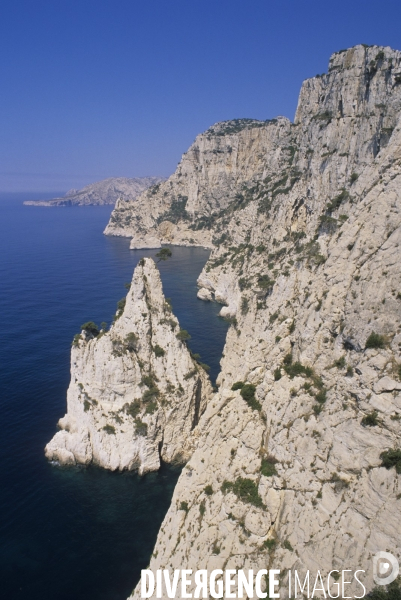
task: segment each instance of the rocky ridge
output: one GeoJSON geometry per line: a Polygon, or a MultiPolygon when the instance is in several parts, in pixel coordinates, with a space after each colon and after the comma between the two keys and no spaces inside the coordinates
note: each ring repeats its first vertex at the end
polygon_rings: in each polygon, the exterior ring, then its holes
{"type": "Polygon", "coordinates": [[[63,197],[49,200],[25,201],[24,204],[34,206],[75,206],[98,205],[114,205],[118,199],[128,201],[132,201],[145,190],[150,187],[155,185],[164,180],[164,178],[160,177],[124,178],[120,177],[118,178],[108,178],[86,186],[80,190],[72,189],[63,197]]]}
{"type": "MultiPolygon", "coordinates": [[[[195,450],[181,475],[168,512],[161,527],[149,569],[167,568],[246,569],[276,568],[321,571],[326,575],[333,569],[366,569],[364,582],[368,590],[373,588],[371,558],[377,551],[389,549],[401,559],[399,511],[401,507],[401,327],[400,249],[401,237],[401,53],[386,47],[358,46],[331,56],[328,73],[308,80],[302,86],[295,121],[224,123],[199,136],[168,181],[144,193],[134,206],[117,206],[106,232],[132,236],[132,247],[166,243],[209,245],[214,250],[199,278],[200,296],[224,303],[222,313],[231,320],[218,381],[219,389],[200,420],[195,450]]],[[[140,598],[139,585],[132,596],[140,598]]]]}
{"type": "Polygon", "coordinates": [[[102,330],[98,332],[90,326],[75,337],[71,353],[71,381],[67,394],[67,413],[59,422],[60,430],[46,446],[45,453],[48,459],[64,465],[94,463],[110,470],[137,469],[142,473],[158,469],[161,461],[182,463],[192,454],[199,419],[205,409],[212,390],[207,374],[191,355],[185,343],[185,334],[180,329],[179,324],[163,294],[159,273],[152,259],[142,259],[134,271],[131,286],[125,301],[121,303],[114,322],[109,331],[102,330]]]}

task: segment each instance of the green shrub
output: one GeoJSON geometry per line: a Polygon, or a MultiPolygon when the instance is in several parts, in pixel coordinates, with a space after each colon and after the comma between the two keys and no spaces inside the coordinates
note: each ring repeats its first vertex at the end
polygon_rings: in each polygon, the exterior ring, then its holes
{"type": "Polygon", "coordinates": [[[141,405],[139,401],[140,400],[134,400],[134,401],[127,405],[126,406],[126,413],[133,418],[136,418],[139,413],[140,413],[141,409],[141,405]]]}
{"type": "Polygon", "coordinates": [[[327,396],[327,392],[324,388],[323,390],[320,390],[315,396],[316,401],[320,403],[318,404],[322,404],[326,402],[327,396]]]}
{"type": "Polygon", "coordinates": [[[126,303],[126,297],[124,297],[117,302],[117,306],[118,312],[120,312],[122,313],[125,307],[126,303]]]}
{"type": "Polygon", "coordinates": [[[140,385],[145,385],[150,388],[155,386],[156,385],[155,381],[155,377],[152,373],[148,375],[143,375],[141,381],[140,385]]]}
{"type": "Polygon", "coordinates": [[[82,339],[81,336],[81,334],[75,334],[73,339],[72,346],[74,347],[78,347],[79,345],[79,340],[82,339]]]}
{"type": "Polygon", "coordinates": [[[293,548],[290,542],[288,541],[290,540],[286,540],[283,544],[284,548],[292,552],[293,550],[293,548]]]}
{"type": "Polygon", "coordinates": [[[189,511],[189,507],[187,502],[186,501],[182,501],[180,504],[180,510],[182,510],[186,512],[187,514],[189,511]]]}
{"type": "Polygon", "coordinates": [[[178,340],[182,341],[186,341],[192,338],[191,337],[191,336],[186,329],[180,329],[176,336],[178,340]]]}
{"type": "Polygon", "coordinates": [[[221,550],[217,543],[217,541],[216,540],[213,544],[212,549],[212,554],[217,555],[219,555],[221,550]]]}
{"type": "Polygon", "coordinates": [[[326,260],[324,256],[320,254],[320,246],[317,242],[312,240],[305,245],[304,252],[304,258],[306,258],[309,263],[312,263],[318,266],[324,263],[326,260]]]}
{"type": "Polygon", "coordinates": [[[351,175],[350,180],[351,184],[355,182],[358,178],[360,176],[356,173],[354,171],[351,175]]]}
{"type": "Polygon", "coordinates": [[[222,492],[225,493],[231,491],[236,494],[238,498],[245,502],[252,504],[258,507],[265,507],[258,493],[257,484],[252,480],[247,478],[243,478],[239,477],[235,482],[231,482],[226,480],[223,483],[221,487],[222,492]]]}
{"type": "Polygon", "coordinates": [[[153,348],[153,351],[156,356],[157,357],[161,357],[165,355],[165,351],[163,348],[156,344],[153,348]]]}
{"type": "Polygon", "coordinates": [[[140,436],[146,436],[148,431],[148,425],[145,423],[139,418],[135,418],[135,423],[136,433],[140,436]]]}
{"type": "Polygon", "coordinates": [[[209,372],[210,370],[210,366],[205,363],[201,362],[199,364],[203,370],[206,370],[204,371],[209,372]]]}
{"type": "Polygon", "coordinates": [[[274,380],[276,381],[280,380],[282,376],[280,367],[278,367],[274,370],[273,374],[274,376],[274,380]]]}
{"type": "Polygon", "coordinates": [[[156,411],[158,406],[156,401],[153,400],[148,403],[147,403],[145,411],[148,414],[152,414],[156,411]]]}
{"type": "Polygon", "coordinates": [[[162,248],[156,255],[157,258],[159,258],[159,260],[158,262],[167,260],[169,258],[172,256],[172,252],[170,248],[162,248]]]}
{"type": "MultiPolygon", "coordinates": [[[[376,586],[366,597],[367,599],[372,600],[401,600],[401,581],[399,577],[387,586],[376,586]]],[[[401,83],[401,76],[400,81],[401,83]]]]}
{"type": "Polygon", "coordinates": [[[314,373],[312,369],[312,373],[311,377],[313,381],[313,385],[320,390],[324,389],[324,386],[322,378],[314,373]]]}
{"type": "Polygon", "coordinates": [[[379,423],[378,416],[378,412],[375,410],[370,413],[366,415],[362,418],[361,423],[364,427],[369,426],[377,426],[379,423]]]}
{"type": "Polygon", "coordinates": [[[111,434],[115,435],[116,431],[115,432],[115,427],[111,425],[107,424],[103,427],[103,430],[107,433],[111,435],[111,434]]]}
{"type": "Polygon", "coordinates": [[[199,510],[202,517],[204,516],[202,515],[204,515],[206,511],[205,503],[206,502],[202,501],[199,506],[199,510]]]}
{"type": "Polygon", "coordinates": [[[272,539],[265,540],[263,543],[263,547],[268,549],[269,550],[274,550],[277,544],[277,543],[275,539],[271,538],[272,539]]]}
{"type": "Polygon", "coordinates": [[[85,398],[84,403],[84,411],[87,412],[91,407],[91,403],[87,400],[85,398]]]}
{"type": "Polygon", "coordinates": [[[113,349],[112,352],[114,356],[123,356],[123,355],[127,350],[127,348],[123,341],[119,338],[116,338],[112,339],[112,345],[113,349]]]}
{"type": "Polygon", "coordinates": [[[401,474],[401,449],[390,449],[385,451],[380,454],[380,458],[382,459],[382,466],[388,469],[395,467],[398,474],[401,474]]]}
{"type": "Polygon", "coordinates": [[[312,118],[312,120],[316,120],[328,123],[330,122],[332,118],[332,114],[329,110],[323,111],[325,112],[315,114],[312,118]]]}
{"type": "Polygon", "coordinates": [[[334,361],[334,366],[335,366],[340,369],[345,367],[346,363],[346,361],[345,356],[341,356],[340,358],[334,361]]]}
{"type": "Polygon", "coordinates": [[[123,298],[117,302],[117,310],[115,315],[114,316],[113,320],[114,322],[118,320],[121,316],[123,313],[125,307],[126,301],[126,297],[123,298]]]}
{"type": "Polygon", "coordinates": [[[128,333],[125,339],[125,343],[126,349],[130,352],[136,352],[138,348],[138,343],[139,339],[137,335],[133,332],[129,332],[131,333],[128,333]]]}
{"type": "Polygon", "coordinates": [[[221,318],[223,318],[223,319],[231,325],[232,325],[236,328],[238,324],[238,322],[235,316],[226,316],[221,318]]]}
{"type": "Polygon", "coordinates": [[[365,346],[366,349],[372,348],[375,349],[382,349],[385,347],[386,343],[385,337],[372,331],[367,340],[365,346]]]}
{"type": "Polygon", "coordinates": [[[213,489],[211,485],[209,485],[211,484],[207,485],[204,489],[205,494],[209,496],[211,496],[213,493],[213,489]]]}
{"type": "Polygon", "coordinates": [[[257,507],[264,508],[264,505],[258,493],[258,488],[257,484],[252,480],[247,478],[243,478],[239,477],[233,484],[232,491],[236,494],[238,498],[244,502],[249,503],[257,507]]]}
{"type": "Polygon", "coordinates": [[[232,385],[231,390],[235,391],[239,389],[242,389],[244,386],[245,385],[244,382],[240,381],[239,381],[237,382],[236,382],[232,385]]]}
{"type": "Polygon", "coordinates": [[[143,396],[142,397],[144,403],[149,402],[154,400],[159,396],[160,392],[157,386],[155,385],[154,385],[144,392],[143,396]]]}
{"type": "Polygon", "coordinates": [[[255,396],[256,387],[252,384],[245,384],[241,389],[240,393],[242,397],[250,407],[252,410],[256,410],[261,411],[261,405],[255,396]]]}
{"type": "Polygon", "coordinates": [[[309,367],[306,367],[299,362],[298,361],[296,362],[291,364],[285,365],[284,363],[284,369],[286,373],[291,377],[289,378],[295,378],[293,377],[304,375],[307,377],[311,377],[313,374],[313,369],[309,367]]]}
{"type": "Polygon", "coordinates": [[[352,366],[348,365],[347,367],[346,374],[347,377],[352,377],[354,375],[354,371],[352,366]]]}
{"type": "Polygon", "coordinates": [[[99,333],[99,329],[97,325],[92,321],[90,321],[85,323],[81,326],[81,330],[84,330],[85,332],[90,334],[96,337],[99,333]]]}
{"type": "Polygon", "coordinates": [[[343,188],[341,192],[327,204],[326,209],[329,215],[336,210],[337,210],[342,203],[343,202],[349,198],[349,194],[345,188],[343,188]]]}
{"type": "Polygon", "coordinates": [[[232,482],[230,482],[226,480],[224,480],[221,486],[221,490],[224,494],[225,493],[232,490],[233,486],[232,482]]]}
{"type": "Polygon", "coordinates": [[[250,283],[248,279],[246,278],[240,278],[238,282],[240,290],[241,291],[250,287],[250,283]]]}
{"type": "Polygon", "coordinates": [[[262,458],[261,467],[261,474],[267,477],[270,477],[277,474],[277,471],[275,466],[278,461],[274,458],[269,456],[269,457],[262,458]]]}
{"type": "Polygon", "coordinates": [[[164,213],[159,216],[157,220],[158,224],[166,220],[170,221],[176,224],[179,220],[190,220],[190,216],[186,210],[186,206],[188,197],[180,194],[172,202],[170,208],[164,213]]]}
{"type": "Polygon", "coordinates": [[[184,376],[184,380],[188,380],[194,377],[197,373],[197,369],[196,368],[190,371],[184,376]]]}
{"type": "Polygon", "coordinates": [[[241,313],[242,315],[246,315],[249,311],[249,299],[245,297],[243,297],[241,301],[241,313]]]}
{"type": "Polygon", "coordinates": [[[258,286],[262,289],[267,290],[271,289],[274,285],[275,281],[271,279],[270,278],[269,276],[265,274],[258,277],[258,286]]]}

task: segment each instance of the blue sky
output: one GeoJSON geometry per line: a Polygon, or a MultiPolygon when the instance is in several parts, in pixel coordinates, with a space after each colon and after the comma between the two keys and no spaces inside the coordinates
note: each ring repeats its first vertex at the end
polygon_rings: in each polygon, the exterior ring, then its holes
{"type": "Polygon", "coordinates": [[[388,45],[401,50],[401,0],[336,0],[160,0],[2,0],[0,7],[0,82],[0,191],[31,191],[65,190],[111,176],[169,175],[196,135],[217,121],[241,117],[265,119],[280,115],[293,119],[300,85],[304,79],[326,71],[330,53],[360,43],[388,45]]]}

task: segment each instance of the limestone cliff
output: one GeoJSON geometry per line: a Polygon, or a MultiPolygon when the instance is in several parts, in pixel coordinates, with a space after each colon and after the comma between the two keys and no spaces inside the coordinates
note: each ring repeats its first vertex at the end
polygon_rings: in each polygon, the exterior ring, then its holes
{"type": "Polygon", "coordinates": [[[45,451],[47,458],[63,464],[94,463],[109,469],[139,469],[140,473],[159,469],[161,459],[167,462],[183,462],[190,456],[197,425],[211,392],[211,384],[203,368],[194,361],[180,333],[179,324],[163,294],[161,280],[157,269],[152,259],[142,259],[135,270],[125,304],[117,313],[117,319],[108,332],[101,331],[96,337],[86,330],[76,337],[71,353],[71,381],[67,395],[67,414],[58,422],[61,429],[47,445],[45,451]]]}
{"type": "Polygon", "coordinates": [[[106,235],[118,235],[131,237],[131,248],[158,248],[163,243],[173,243],[179,245],[194,245],[213,246],[213,224],[217,215],[224,213],[230,214],[234,206],[240,206],[250,194],[256,182],[283,168],[284,164],[291,158],[291,123],[284,117],[264,122],[246,118],[217,124],[196,138],[195,142],[183,156],[174,174],[166,181],[150,188],[134,202],[118,201],[105,231],[106,235]],[[266,164],[266,155],[271,158],[266,164]]]}
{"type": "MultiPolygon", "coordinates": [[[[224,303],[223,313],[232,318],[218,379],[219,389],[200,420],[196,448],[179,479],[172,502],[159,533],[149,568],[234,568],[295,568],[299,570],[365,569],[368,590],[372,587],[371,555],[383,549],[401,557],[401,448],[401,260],[401,53],[388,48],[358,46],[331,56],[328,73],[306,81],[302,87],[294,125],[282,118],[273,123],[247,124],[235,132],[233,123],[217,125],[197,139],[170,180],[145,193],[137,202],[150,201],[148,211],[138,215],[126,206],[128,225],[118,231],[133,237],[133,245],[164,242],[209,244],[215,248],[199,279],[200,296],[224,303]],[[182,189],[184,217],[168,218],[178,206],[178,189],[182,189]]],[[[113,218],[122,218],[122,207],[117,205],[113,218]]],[[[108,232],[117,226],[115,220],[110,223],[108,232]]]]}

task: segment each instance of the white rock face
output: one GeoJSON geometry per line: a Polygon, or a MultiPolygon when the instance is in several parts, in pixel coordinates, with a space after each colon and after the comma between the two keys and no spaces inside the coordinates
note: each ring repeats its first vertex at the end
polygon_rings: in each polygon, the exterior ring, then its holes
{"type": "Polygon", "coordinates": [[[206,301],[211,301],[213,300],[213,296],[211,291],[205,288],[201,288],[198,290],[197,297],[200,299],[206,301]]]}
{"type": "Polygon", "coordinates": [[[87,205],[105,205],[109,204],[114,205],[118,199],[125,201],[132,201],[146,189],[165,180],[161,177],[126,178],[121,177],[117,178],[108,178],[84,187],[80,190],[71,189],[63,198],[55,198],[51,200],[25,201],[24,205],[43,206],[64,206],[87,205]]]}
{"type": "Polygon", "coordinates": [[[163,243],[172,243],[178,245],[199,245],[212,248],[214,218],[234,203],[240,205],[244,202],[255,182],[268,176],[275,170],[279,170],[283,162],[281,146],[290,145],[291,135],[291,124],[288,119],[282,117],[266,122],[247,119],[216,124],[204,133],[198,136],[194,143],[184,155],[175,172],[168,180],[147,190],[134,202],[118,201],[105,230],[105,234],[131,237],[131,248],[159,247],[163,243]],[[271,157],[266,164],[266,156],[271,157]]]}
{"type": "MultiPolygon", "coordinates": [[[[327,573],[332,569],[366,569],[364,582],[368,590],[373,588],[371,558],[379,550],[389,550],[401,559],[401,463],[385,469],[381,454],[401,447],[401,327],[401,53],[388,48],[359,46],[332,56],[328,73],[303,83],[294,125],[284,120],[235,132],[224,124],[198,137],[171,179],[162,185],[149,211],[125,229],[126,234],[146,241],[148,234],[167,242],[184,243],[191,230],[196,241],[217,240],[210,258],[198,280],[202,296],[222,302],[228,315],[236,318],[228,333],[219,378],[219,390],[199,421],[196,447],[178,482],[171,504],[160,530],[149,569],[260,569],[269,567],[327,573]],[[200,217],[178,218],[170,241],[161,235],[158,219],[171,209],[185,171],[186,211],[200,217]],[[236,154],[235,172],[239,183],[254,181],[247,191],[228,182],[229,145],[234,153],[234,141],[245,150],[236,154]],[[200,227],[204,214],[214,214],[209,229],[200,227]],[[246,382],[242,392],[231,389],[234,382],[246,382]],[[213,182],[209,192],[206,184],[209,174],[213,182]],[[188,503],[188,511],[180,509],[182,501],[188,503]]],[[[139,585],[131,597],[140,598],[139,585]]]]}
{"type": "Polygon", "coordinates": [[[92,462],[111,470],[136,469],[141,473],[159,469],[161,459],[167,462],[183,462],[191,455],[199,419],[213,390],[205,372],[192,358],[184,342],[177,339],[179,324],[163,294],[159,273],[152,259],[143,259],[135,270],[123,311],[107,333],[102,333],[96,337],[82,333],[71,352],[71,381],[67,395],[67,414],[58,422],[61,429],[46,446],[45,453],[48,459],[64,464],[88,464],[92,462]]]}

